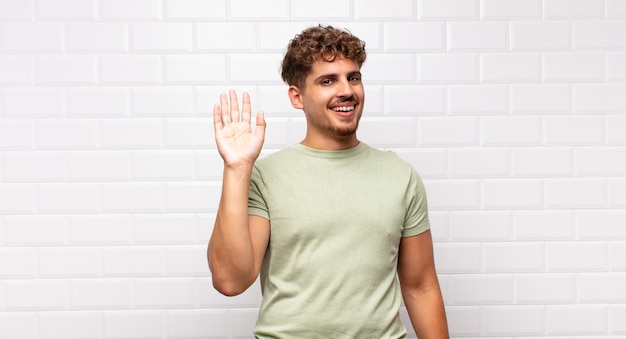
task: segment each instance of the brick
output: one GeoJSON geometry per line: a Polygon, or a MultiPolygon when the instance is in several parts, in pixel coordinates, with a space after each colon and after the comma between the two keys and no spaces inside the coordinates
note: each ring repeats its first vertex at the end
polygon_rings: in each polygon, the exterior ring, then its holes
{"type": "Polygon", "coordinates": [[[97,277],[99,273],[99,265],[100,263],[99,252],[97,248],[80,248],[45,248],[39,249],[37,253],[38,267],[38,277],[45,278],[89,277],[97,277]]]}
{"type": "Polygon", "coordinates": [[[0,183],[0,213],[4,214],[21,213],[31,213],[34,211],[35,195],[35,189],[33,185],[29,184],[7,183],[0,183]]]}
{"type": "MultiPolygon", "coordinates": [[[[623,322],[623,320],[626,316],[626,307],[623,305],[610,305],[608,308],[608,312],[609,326],[612,332],[610,333],[626,333],[626,323],[623,322]]],[[[613,336],[619,339],[624,339],[619,336],[613,336]]]]}
{"type": "Polygon", "coordinates": [[[136,307],[143,308],[161,308],[165,307],[170,308],[190,308],[194,306],[196,297],[194,280],[187,278],[168,278],[166,279],[145,279],[135,280],[135,284],[134,300],[136,307]]]}
{"type": "Polygon", "coordinates": [[[626,80],[626,53],[622,52],[610,52],[605,54],[606,60],[606,73],[607,81],[617,82],[626,80]]]}
{"type": "MultiPolygon", "coordinates": [[[[195,40],[198,51],[224,51],[230,53],[234,51],[254,51],[257,47],[257,25],[253,22],[209,22],[205,23],[199,23],[195,24],[196,40],[195,40]],[[230,32],[231,34],[225,35],[219,34],[215,34],[215,32],[230,32]]],[[[286,45],[288,39],[285,39],[281,44],[286,45]]],[[[222,61],[221,67],[225,66],[224,61],[222,61]]],[[[216,54],[214,58],[219,57],[216,54]]],[[[272,40],[276,39],[274,36],[272,40]]]]}
{"type": "Polygon", "coordinates": [[[35,135],[33,122],[29,120],[3,118],[0,122],[0,150],[19,149],[29,149],[33,147],[34,141],[34,135],[35,135]]]}
{"type": "Polygon", "coordinates": [[[510,86],[510,96],[511,110],[513,114],[567,114],[572,112],[572,91],[570,85],[552,84],[520,84],[510,86]]]}
{"type": "Polygon", "coordinates": [[[572,117],[562,116],[548,117],[544,118],[544,126],[545,144],[548,145],[558,146],[562,145],[566,146],[579,145],[600,145],[604,144],[605,136],[605,131],[604,118],[600,116],[578,116],[572,117]]]}
{"type": "Polygon", "coordinates": [[[432,211],[428,213],[431,226],[431,231],[433,239],[433,242],[440,243],[448,241],[450,238],[450,226],[448,220],[448,212],[442,211],[432,211]]]}
{"type": "Polygon", "coordinates": [[[453,22],[448,24],[447,36],[448,46],[448,50],[453,51],[501,51],[507,51],[509,48],[509,29],[508,23],[500,22],[465,22],[461,23],[453,22]]]}
{"type": "Polygon", "coordinates": [[[98,180],[96,181],[117,180],[130,180],[130,153],[121,151],[102,151],[92,152],[74,151],[67,153],[67,175],[69,180],[77,181],[98,180]]]}
{"type": "Polygon", "coordinates": [[[433,180],[429,180],[424,182],[427,189],[430,209],[435,210],[471,210],[479,208],[480,204],[480,188],[479,182],[472,180],[451,180],[445,181],[433,180]]]}
{"type": "Polygon", "coordinates": [[[193,108],[193,90],[189,87],[137,87],[131,89],[131,109],[132,115],[137,116],[184,115],[191,115],[193,108]]]}
{"type": "Polygon", "coordinates": [[[167,0],[165,4],[166,8],[166,17],[169,19],[226,19],[226,5],[223,1],[215,0],[167,0]]]}
{"type": "Polygon", "coordinates": [[[611,271],[626,271],[626,242],[622,241],[612,241],[609,245],[609,259],[610,267],[611,271]]]}
{"type": "Polygon", "coordinates": [[[545,181],[545,185],[546,191],[545,196],[546,206],[551,209],[560,208],[604,208],[606,205],[606,183],[604,180],[592,179],[550,179],[545,181]]]}
{"type": "Polygon", "coordinates": [[[95,20],[95,5],[93,1],[89,0],[36,0],[35,14],[35,18],[41,20],[51,19],[80,20],[95,20]]]}
{"type": "Polygon", "coordinates": [[[479,241],[483,242],[490,241],[503,241],[511,239],[512,231],[512,215],[508,212],[449,212],[449,219],[451,240],[455,242],[474,241],[479,241]]]}
{"type": "Polygon", "coordinates": [[[417,170],[421,177],[425,179],[438,178],[447,178],[447,172],[446,166],[447,160],[447,156],[445,150],[431,149],[399,149],[394,152],[400,157],[411,164],[417,170]]]}
{"type": "Polygon", "coordinates": [[[37,324],[37,316],[36,312],[9,312],[5,311],[0,314],[0,336],[4,338],[25,339],[36,339],[37,324]]]}
{"type": "MultiPolygon", "coordinates": [[[[99,279],[75,279],[70,282],[70,309],[75,310],[81,310],[128,309],[132,306],[132,280],[123,278],[115,279],[97,278],[99,279]]],[[[82,312],[73,312],[77,314],[82,312]]]]}
{"type": "Polygon", "coordinates": [[[219,154],[216,150],[197,150],[195,155],[196,161],[196,175],[198,179],[219,180],[222,178],[223,172],[223,160],[219,154]]]}
{"type": "Polygon", "coordinates": [[[103,257],[102,272],[105,277],[136,277],[161,276],[164,266],[164,253],[161,247],[134,246],[130,247],[123,246],[121,247],[108,247],[103,249],[102,254],[103,257]]]}
{"type": "Polygon", "coordinates": [[[67,98],[67,111],[70,116],[83,117],[87,117],[102,116],[106,117],[115,116],[127,116],[129,109],[129,96],[127,88],[108,87],[106,88],[98,87],[100,88],[69,88],[66,90],[67,98]]]}
{"type": "Polygon", "coordinates": [[[605,13],[604,4],[605,1],[601,0],[544,0],[544,18],[549,19],[580,19],[603,18],[605,13]]]}
{"type": "Polygon", "coordinates": [[[512,117],[501,116],[497,117],[486,117],[481,120],[482,143],[486,146],[530,146],[541,145],[543,137],[542,124],[542,119],[535,117],[512,117]]]}
{"type": "Polygon", "coordinates": [[[577,213],[577,230],[578,238],[582,240],[609,240],[626,239],[626,229],[623,225],[623,221],[626,220],[626,212],[618,210],[609,210],[600,212],[596,211],[581,211],[577,213]]]}
{"type": "Polygon", "coordinates": [[[386,51],[398,52],[421,51],[445,51],[446,45],[446,25],[440,22],[387,22],[384,27],[384,45],[386,51]],[[411,36],[411,39],[406,39],[406,36],[411,36]]]}
{"type": "Polygon", "coordinates": [[[27,24],[18,23],[14,24],[3,24],[2,30],[0,30],[0,42],[1,40],[0,51],[17,52],[26,52],[41,53],[62,52],[62,35],[63,29],[61,24],[29,23],[27,24]]]}
{"type": "Polygon", "coordinates": [[[626,289],[622,288],[626,285],[626,273],[589,273],[589,274],[580,274],[577,279],[578,292],[578,296],[581,303],[624,303],[626,300],[626,289]]]}
{"type": "Polygon", "coordinates": [[[542,0],[533,0],[520,2],[515,0],[486,0],[481,3],[482,7],[482,19],[493,20],[503,20],[536,19],[541,19],[542,15],[542,0]]]}
{"type": "Polygon", "coordinates": [[[479,15],[479,1],[475,0],[468,1],[458,0],[446,0],[442,1],[432,0],[424,0],[419,3],[419,9],[418,11],[419,19],[440,20],[457,20],[478,19],[479,15]]]}
{"type": "Polygon", "coordinates": [[[165,78],[167,83],[192,83],[196,84],[205,83],[225,83],[225,78],[226,60],[224,55],[170,55],[165,57],[165,78]]]}
{"type": "Polygon", "coordinates": [[[36,152],[6,152],[4,155],[4,177],[6,181],[30,182],[37,181],[62,181],[65,177],[64,169],[65,163],[63,152],[36,152]]]}
{"type": "Polygon", "coordinates": [[[546,313],[546,326],[547,334],[552,335],[599,335],[606,334],[607,328],[606,315],[607,311],[605,305],[556,305],[552,306],[547,306],[546,313]]]}
{"type": "Polygon", "coordinates": [[[497,148],[487,148],[483,149],[467,148],[461,149],[450,149],[448,152],[448,169],[450,178],[479,178],[487,176],[490,177],[508,177],[510,172],[509,163],[510,154],[509,150],[497,148]]]}
{"type": "Polygon", "coordinates": [[[72,215],[68,217],[68,239],[70,244],[75,245],[127,245],[131,243],[131,239],[132,221],[130,216],[122,215],[99,215],[72,215]]]}
{"type": "Polygon", "coordinates": [[[484,256],[484,271],[490,273],[500,273],[507,272],[511,273],[530,272],[542,272],[544,268],[544,249],[542,244],[536,243],[494,243],[485,245],[483,250],[484,256]]]}
{"type": "Polygon", "coordinates": [[[166,270],[168,276],[191,276],[195,277],[200,276],[208,276],[209,272],[207,264],[207,247],[205,243],[201,245],[191,246],[171,246],[167,248],[166,257],[167,257],[166,270]]]}
{"type": "Polygon", "coordinates": [[[573,175],[573,162],[574,156],[571,148],[567,147],[526,147],[522,148],[516,148],[512,150],[511,162],[512,172],[515,177],[567,177],[573,175]]]}
{"type": "Polygon", "coordinates": [[[435,244],[434,254],[438,273],[443,274],[474,273],[479,273],[482,269],[482,249],[480,245],[475,243],[469,244],[462,244],[458,243],[452,244],[441,244],[435,244]]]}
{"type": "Polygon", "coordinates": [[[0,56],[0,85],[29,85],[32,83],[33,73],[33,65],[32,58],[28,56],[0,56]]]}
{"type": "Polygon", "coordinates": [[[291,19],[302,19],[317,20],[318,18],[323,17],[327,20],[331,19],[340,20],[348,20],[352,19],[352,14],[351,1],[345,0],[321,0],[314,3],[312,2],[301,2],[291,3],[291,19]],[[327,8],[332,8],[332,11],[328,11],[327,8]]]}
{"type": "MultiPolygon", "coordinates": [[[[47,246],[51,245],[55,246],[64,245],[66,240],[67,233],[66,226],[66,221],[64,216],[51,216],[34,215],[30,216],[7,216],[5,220],[5,225],[4,244],[10,246],[47,246]]],[[[6,191],[3,188],[0,192],[6,191]]]]}
{"type": "Polygon", "coordinates": [[[106,119],[101,122],[101,143],[103,147],[119,149],[154,148],[162,147],[164,135],[162,119],[142,118],[140,119],[106,119]]]}
{"type": "Polygon", "coordinates": [[[230,17],[234,19],[251,19],[262,18],[262,20],[277,19],[289,19],[289,4],[287,0],[269,0],[262,3],[254,0],[234,0],[229,3],[229,8],[230,17]]]}
{"type": "Polygon", "coordinates": [[[484,309],[485,332],[487,336],[510,335],[528,335],[526,336],[535,335],[539,336],[544,334],[545,310],[543,306],[491,306],[484,309]]]}
{"type": "Polygon", "coordinates": [[[393,118],[367,117],[361,120],[359,128],[360,136],[369,143],[375,147],[390,147],[415,146],[416,142],[416,118],[404,117],[393,118]]]}
{"type": "Polygon", "coordinates": [[[482,182],[481,190],[482,194],[483,208],[488,209],[532,209],[541,208],[544,199],[543,186],[543,182],[538,179],[517,179],[513,180],[507,179],[487,179],[482,182]]]}
{"type": "Polygon", "coordinates": [[[63,309],[66,305],[67,293],[67,285],[65,281],[61,280],[55,280],[47,279],[45,280],[8,280],[4,282],[4,287],[6,292],[4,301],[5,309],[9,311],[27,310],[31,311],[36,310],[52,310],[63,309]]]}
{"type": "Polygon", "coordinates": [[[513,54],[509,53],[487,53],[481,55],[481,81],[486,82],[538,82],[541,78],[541,56],[537,53],[517,53],[513,54]]]}
{"type": "Polygon", "coordinates": [[[603,53],[589,52],[582,52],[578,53],[543,53],[543,80],[547,82],[562,82],[566,81],[573,82],[600,81],[604,81],[605,69],[605,59],[603,53]]]}
{"type": "Polygon", "coordinates": [[[445,54],[432,53],[434,54],[428,54],[420,55],[418,63],[418,77],[420,83],[474,83],[478,82],[479,72],[478,56],[474,54],[463,53],[445,54]]]}
{"type": "Polygon", "coordinates": [[[448,111],[452,114],[470,114],[474,115],[481,114],[501,114],[509,111],[508,96],[508,88],[503,85],[483,85],[479,86],[465,85],[458,85],[456,86],[448,86],[447,99],[448,111]]]}
{"type": "Polygon", "coordinates": [[[100,78],[103,83],[108,84],[157,84],[161,82],[162,74],[161,57],[156,55],[109,55],[100,57],[100,78]]]}
{"type": "Polygon", "coordinates": [[[36,250],[31,248],[9,248],[5,247],[0,249],[0,278],[4,279],[9,278],[34,278],[36,273],[35,267],[36,263],[36,250]]]}
{"type": "Polygon", "coordinates": [[[422,146],[478,146],[480,138],[479,131],[479,119],[471,117],[463,117],[459,118],[422,118],[418,120],[418,144],[422,146]]]}
{"type": "Polygon", "coordinates": [[[626,207],[626,181],[622,179],[609,179],[607,183],[608,189],[608,196],[609,206],[615,208],[626,207]]]}
{"type": "Polygon", "coordinates": [[[166,192],[166,207],[169,212],[191,212],[216,211],[219,203],[219,198],[221,190],[221,185],[211,182],[209,183],[171,183],[167,185],[166,192]]]}
{"type": "MultiPolygon", "coordinates": [[[[626,110],[626,98],[623,94],[626,89],[626,85],[622,84],[576,84],[574,87],[573,105],[575,113],[591,113],[595,114],[602,113],[619,113],[626,110]]],[[[614,117],[607,117],[610,119],[614,117]]]]}
{"type": "Polygon", "coordinates": [[[29,1],[17,0],[2,0],[0,3],[0,20],[5,21],[9,21],[28,20],[32,19],[33,3],[29,1]]]}
{"type": "MultiPolygon", "coordinates": [[[[207,310],[170,310],[167,312],[168,334],[168,338],[176,339],[199,338],[224,338],[228,337],[228,324],[231,323],[227,313],[219,309],[209,309],[207,310]]],[[[237,329],[241,325],[238,321],[237,329]]],[[[252,333],[251,331],[246,334],[252,333]]]]}
{"type": "Polygon", "coordinates": [[[279,67],[282,59],[282,55],[276,54],[230,54],[227,58],[227,62],[229,66],[226,71],[228,81],[236,82],[241,84],[260,83],[266,83],[275,84],[280,81],[279,67]]]}
{"type": "Polygon", "coordinates": [[[448,306],[446,309],[446,314],[448,322],[450,334],[452,336],[472,337],[472,336],[477,338],[481,336],[483,325],[482,307],[474,306],[448,306]]]}
{"type": "Polygon", "coordinates": [[[179,147],[183,146],[188,147],[200,147],[204,148],[208,146],[214,146],[214,142],[215,138],[212,123],[207,119],[186,119],[179,118],[175,119],[165,119],[165,137],[166,145],[173,147],[179,147]]]}
{"type": "Polygon", "coordinates": [[[140,183],[133,182],[129,183],[106,183],[101,186],[102,196],[102,210],[109,212],[156,212],[161,211],[163,204],[163,185],[156,183],[140,183]]]}
{"type": "Polygon", "coordinates": [[[372,54],[368,55],[367,61],[363,66],[361,72],[366,75],[364,81],[370,84],[390,83],[401,84],[412,84],[416,83],[417,73],[416,55],[412,54],[399,53],[393,54],[372,54]]]}
{"type": "Polygon", "coordinates": [[[85,312],[70,312],[62,311],[60,312],[45,312],[39,316],[39,329],[41,334],[41,338],[50,339],[56,339],[63,338],[72,339],[91,338],[98,337],[100,330],[100,325],[101,321],[99,312],[95,311],[85,312]]]}
{"type": "Polygon", "coordinates": [[[55,117],[59,117],[63,115],[65,110],[65,94],[62,88],[52,88],[40,87],[36,88],[30,87],[18,87],[16,88],[8,88],[4,90],[4,107],[6,116],[23,118],[26,117],[40,117],[44,118],[55,117]]]}
{"type": "Polygon", "coordinates": [[[511,276],[475,275],[459,275],[452,278],[450,286],[452,291],[449,303],[453,305],[473,305],[479,303],[482,305],[505,304],[510,304],[513,300],[513,280],[511,276]]]}
{"type": "Polygon", "coordinates": [[[128,25],[121,23],[79,23],[75,24],[66,24],[65,28],[66,34],[66,38],[65,45],[67,50],[73,52],[97,52],[99,53],[107,51],[114,52],[123,52],[128,50],[128,25]]]}
{"type": "Polygon", "coordinates": [[[626,42],[624,42],[623,36],[626,35],[626,22],[614,21],[582,21],[573,23],[573,43],[575,49],[588,50],[599,50],[603,51],[608,50],[623,50],[626,46],[626,42]]]}
{"type": "Polygon", "coordinates": [[[516,303],[523,304],[558,304],[575,303],[577,294],[576,287],[576,278],[575,274],[538,274],[521,274],[515,276],[515,287],[516,303]]]}
{"type": "Polygon", "coordinates": [[[514,51],[554,51],[567,50],[571,48],[572,33],[571,22],[559,21],[513,21],[511,24],[511,49],[514,51]]]}
{"type": "Polygon", "coordinates": [[[102,332],[105,338],[118,339],[129,338],[160,338],[164,330],[164,316],[163,311],[157,310],[124,310],[120,311],[103,311],[103,328],[102,332]]]}
{"type": "Polygon", "coordinates": [[[139,23],[131,25],[131,50],[136,51],[191,51],[192,47],[192,35],[193,27],[191,23],[139,23]]]}
{"type": "Polygon", "coordinates": [[[37,204],[39,211],[49,213],[72,213],[97,212],[99,209],[99,192],[98,185],[93,183],[43,183],[37,185],[37,204]],[[63,196],[63,200],[58,198],[63,196]]]}
{"type": "Polygon", "coordinates": [[[37,123],[37,144],[39,149],[63,149],[67,150],[74,149],[92,149],[97,147],[98,143],[98,124],[96,120],[80,119],[69,119],[65,120],[39,120],[37,123]]]}
{"type": "Polygon", "coordinates": [[[607,247],[605,243],[597,242],[565,242],[561,243],[555,243],[547,244],[545,253],[547,268],[549,272],[566,272],[571,273],[586,272],[605,271],[607,267],[607,247]]]}
{"type": "Polygon", "coordinates": [[[100,15],[102,19],[124,20],[127,19],[140,19],[144,20],[153,19],[160,19],[162,10],[161,7],[161,0],[100,0],[100,15]]]}
{"type": "Polygon", "coordinates": [[[575,230],[575,220],[574,213],[569,211],[516,211],[514,214],[514,224],[515,240],[524,241],[569,240],[574,240],[576,235],[575,230]]]}
{"type": "Polygon", "coordinates": [[[606,12],[607,14],[607,18],[612,19],[621,19],[626,18],[626,3],[622,0],[607,0],[606,6],[607,6],[606,12]]]}
{"type": "Polygon", "coordinates": [[[575,149],[575,167],[577,175],[582,176],[618,176],[626,171],[626,148],[622,147],[613,147],[609,148],[601,147],[582,147],[575,149]]]}
{"type": "Polygon", "coordinates": [[[132,158],[133,180],[180,180],[184,179],[191,180],[194,176],[194,169],[195,165],[193,152],[189,151],[136,151],[132,153],[132,158]]]}

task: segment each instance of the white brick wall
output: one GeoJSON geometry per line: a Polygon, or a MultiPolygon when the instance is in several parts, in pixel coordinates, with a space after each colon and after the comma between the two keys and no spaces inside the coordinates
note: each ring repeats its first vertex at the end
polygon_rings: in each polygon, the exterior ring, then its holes
{"type": "Polygon", "coordinates": [[[264,155],[300,140],[306,128],[301,114],[290,107],[278,70],[287,40],[304,28],[322,22],[348,28],[367,42],[369,57],[363,69],[368,100],[359,137],[367,143],[395,151],[418,169],[427,185],[437,262],[453,338],[626,338],[626,0],[316,0],[0,0],[0,339],[104,338],[250,338],[260,299],[258,282],[240,297],[226,298],[212,289],[205,254],[219,198],[222,165],[214,143],[211,113],[219,94],[229,88],[250,92],[254,110],[264,110],[269,123],[264,155]]]}

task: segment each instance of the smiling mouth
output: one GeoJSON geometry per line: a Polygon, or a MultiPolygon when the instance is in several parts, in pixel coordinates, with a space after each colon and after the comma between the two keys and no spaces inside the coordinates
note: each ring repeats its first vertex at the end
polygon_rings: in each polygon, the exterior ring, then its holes
{"type": "Polygon", "coordinates": [[[331,108],[333,111],[342,113],[343,112],[350,112],[354,110],[355,109],[355,105],[351,105],[353,106],[343,106],[333,107],[331,108]]]}

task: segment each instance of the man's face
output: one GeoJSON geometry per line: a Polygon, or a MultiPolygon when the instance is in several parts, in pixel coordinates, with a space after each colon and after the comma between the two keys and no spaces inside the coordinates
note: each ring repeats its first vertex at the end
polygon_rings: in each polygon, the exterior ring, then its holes
{"type": "Polygon", "coordinates": [[[364,101],[364,91],[361,79],[360,67],[356,61],[343,58],[336,58],[333,62],[318,61],[314,63],[311,72],[306,76],[304,89],[300,90],[299,103],[307,118],[307,137],[322,138],[344,139],[348,137],[354,137],[357,129],[359,120],[362,114],[364,101]]]}

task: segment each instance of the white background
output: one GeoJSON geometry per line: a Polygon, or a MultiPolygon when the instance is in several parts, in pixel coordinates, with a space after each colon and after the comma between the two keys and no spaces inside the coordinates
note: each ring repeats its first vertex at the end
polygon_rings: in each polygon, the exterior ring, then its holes
{"type": "Polygon", "coordinates": [[[396,151],[415,166],[422,175],[428,191],[437,262],[453,338],[626,338],[626,0],[617,0],[133,0],[0,0],[0,337],[4,339],[39,338],[249,338],[261,296],[256,285],[238,298],[221,297],[211,286],[205,252],[219,198],[221,165],[213,139],[211,112],[220,92],[233,88],[251,93],[254,110],[265,110],[268,121],[267,153],[301,140],[304,129],[302,114],[290,108],[278,68],[287,41],[307,26],[324,23],[348,28],[367,42],[368,59],[363,69],[367,103],[359,137],[367,144],[396,151]]]}

